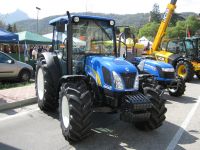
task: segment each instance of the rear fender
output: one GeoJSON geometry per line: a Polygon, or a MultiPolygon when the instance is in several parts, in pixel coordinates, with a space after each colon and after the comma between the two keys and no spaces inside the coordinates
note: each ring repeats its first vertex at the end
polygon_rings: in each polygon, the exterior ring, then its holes
{"type": "Polygon", "coordinates": [[[175,64],[172,66],[176,67],[177,63],[180,61],[185,61],[189,63],[191,62],[186,58],[180,57],[180,58],[176,60],[175,64]]]}
{"type": "Polygon", "coordinates": [[[55,87],[58,87],[59,85],[59,80],[62,75],[62,71],[60,65],[59,60],[56,54],[54,53],[45,52],[41,54],[41,57],[44,57],[47,65],[48,70],[53,81],[51,82],[53,82],[55,87]]]}
{"type": "Polygon", "coordinates": [[[66,76],[62,76],[59,80],[59,82],[58,91],[59,89],[63,83],[72,82],[81,81],[79,80],[84,80],[88,86],[89,84],[89,82],[87,76],[83,75],[64,75],[66,76]]]}

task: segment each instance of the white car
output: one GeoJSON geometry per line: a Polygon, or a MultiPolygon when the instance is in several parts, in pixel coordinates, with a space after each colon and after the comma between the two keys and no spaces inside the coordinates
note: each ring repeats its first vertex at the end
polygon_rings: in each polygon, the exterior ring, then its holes
{"type": "Polygon", "coordinates": [[[33,67],[27,64],[16,60],[10,56],[5,53],[1,52],[0,53],[0,81],[4,80],[13,79],[17,79],[21,81],[29,81],[33,72],[33,67]]]}

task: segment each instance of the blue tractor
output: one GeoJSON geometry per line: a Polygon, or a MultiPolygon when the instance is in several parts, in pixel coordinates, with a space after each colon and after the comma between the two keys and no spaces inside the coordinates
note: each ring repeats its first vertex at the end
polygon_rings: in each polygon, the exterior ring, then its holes
{"type": "Polygon", "coordinates": [[[154,87],[158,90],[165,91],[166,89],[169,93],[169,95],[177,97],[181,96],[184,94],[186,86],[185,87],[185,82],[182,78],[178,77],[175,76],[175,72],[174,67],[170,64],[153,60],[140,57],[136,57],[132,59],[132,63],[134,63],[138,68],[141,74],[142,73],[146,73],[150,74],[154,76],[156,81],[157,81],[157,84],[154,84],[154,87]]]}
{"type": "Polygon", "coordinates": [[[131,41],[135,41],[135,37],[131,32],[129,27],[125,26],[124,31],[125,32],[120,33],[118,28],[115,28],[115,32],[119,34],[119,41],[123,44],[125,48],[123,52],[121,52],[121,44],[118,45],[118,51],[119,55],[123,56],[127,59],[126,60],[137,66],[138,70],[141,74],[150,74],[154,76],[156,81],[152,86],[154,88],[158,90],[158,92],[168,91],[171,96],[173,96],[178,97],[183,95],[185,91],[186,86],[185,85],[185,81],[181,78],[175,75],[175,71],[173,66],[170,64],[159,61],[154,60],[153,57],[149,56],[143,56],[137,57],[137,52],[134,48],[134,43],[131,50],[127,51],[126,40],[129,38],[133,40],[131,41]]]}
{"type": "Polygon", "coordinates": [[[112,112],[120,111],[120,119],[133,124],[138,128],[142,130],[152,130],[160,127],[165,119],[166,110],[164,100],[161,99],[159,93],[154,89],[150,87],[145,90],[145,94],[139,91],[139,87],[144,84],[146,84],[146,79],[151,76],[140,75],[136,67],[123,58],[117,58],[116,39],[114,29],[115,21],[112,19],[90,16],[84,16],[78,15],[72,17],[68,11],[67,15],[51,20],[49,24],[53,26],[53,39],[51,51],[42,53],[38,59],[36,69],[36,92],[38,100],[38,105],[41,110],[46,111],[55,110],[59,109],[59,113],[62,132],[65,138],[70,141],[79,141],[86,137],[90,132],[92,122],[91,117],[94,111],[112,112]]]}

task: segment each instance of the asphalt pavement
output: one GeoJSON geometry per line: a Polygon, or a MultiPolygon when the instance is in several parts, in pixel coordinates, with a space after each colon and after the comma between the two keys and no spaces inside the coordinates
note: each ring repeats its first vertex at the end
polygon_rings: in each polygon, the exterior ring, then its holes
{"type": "Polygon", "coordinates": [[[165,97],[167,99],[166,106],[168,110],[166,114],[166,120],[162,126],[156,130],[149,132],[138,131],[135,127],[128,123],[123,122],[119,120],[119,114],[114,114],[94,113],[93,118],[93,127],[91,136],[80,142],[72,144],[69,144],[62,135],[58,117],[58,113],[44,113],[38,109],[37,105],[33,105],[21,108],[5,111],[0,113],[0,149],[7,150],[27,149],[30,150],[63,150],[67,149],[96,150],[112,149],[117,150],[130,149],[147,150],[161,150],[165,149],[172,150],[172,149],[181,150],[185,149],[190,150],[199,150],[200,148],[200,96],[200,81],[196,79],[191,83],[187,83],[187,88],[184,96],[177,98],[172,97],[166,94],[165,97]]]}

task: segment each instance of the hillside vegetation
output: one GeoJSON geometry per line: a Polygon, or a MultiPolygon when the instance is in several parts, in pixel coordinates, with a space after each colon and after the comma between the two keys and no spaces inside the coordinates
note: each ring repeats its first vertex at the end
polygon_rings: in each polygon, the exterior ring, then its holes
{"type": "MultiPolygon", "coordinates": [[[[94,13],[88,12],[87,15],[91,15],[98,16],[107,17],[115,19],[117,25],[126,25],[133,26],[138,29],[139,28],[144,27],[142,26],[149,22],[149,20],[150,14],[148,13],[129,14],[124,15],[112,14],[94,13]]],[[[37,20],[35,19],[29,19],[27,20],[16,22],[16,25],[18,32],[27,30],[25,31],[37,32],[37,20]]],[[[48,24],[50,20],[55,18],[59,16],[58,15],[56,16],[52,16],[44,18],[39,20],[39,23],[38,30],[40,34],[44,34],[52,32],[52,27],[48,24]]],[[[181,13],[181,14],[184,18],[190,15],[196,15],[193,13],[181,13]]],[[[86,13],[72,13],[72,15],[82,14],[82,15],[86,13]]]]}

